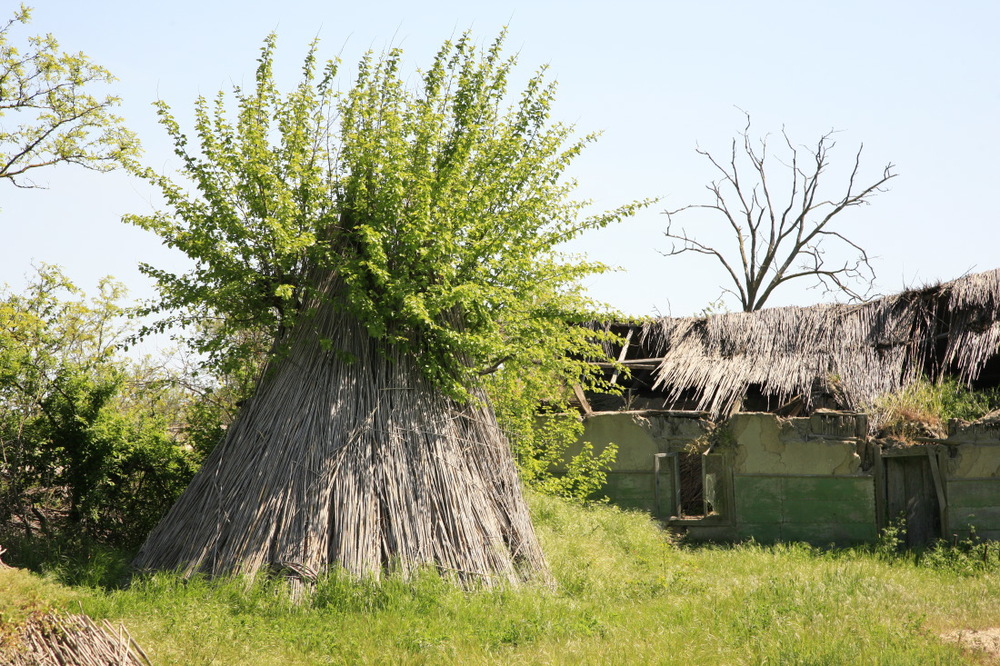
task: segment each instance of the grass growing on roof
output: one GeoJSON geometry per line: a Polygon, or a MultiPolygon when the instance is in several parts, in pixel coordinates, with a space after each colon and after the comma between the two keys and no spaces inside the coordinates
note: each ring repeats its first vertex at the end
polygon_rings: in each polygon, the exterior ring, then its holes
{"type": "Polygon", "coordinates": [[[882,434],[896,437],[904,441],[910,441],[917,437],[947,437],[947,422],[952,419],[975,421],[1000,407],[1000,389],[992,389],[977,391],[953,378],[947,378],[937,382],[922,379],[893,393],[882,396],[876,400],[872,409],[874,416],[881,425],[882,434]]]}

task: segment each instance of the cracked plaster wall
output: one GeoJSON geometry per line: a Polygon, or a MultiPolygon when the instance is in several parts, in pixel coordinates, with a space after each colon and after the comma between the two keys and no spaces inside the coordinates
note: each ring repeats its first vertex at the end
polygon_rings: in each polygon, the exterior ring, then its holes
{"type": "Polygon", "coordinates": [[[818,420],[812,417],[783,419],[769,413],[741,413],[733,416],[727,424],[735,444],[734,473],[741,474],[854,476],[868,474],[862,470],[862,459],[858,452],[858,440],[848,434],[855,430],[854,422],[831,425],[825,417],[818,420]],[[842,424],[841,433],[827,434],[831,430],[836,431],[842,424]]]}
{"type": "MultiPolygon", "coordinates": [[[[725,426],[729,434],[720,438],[715,451],[734,450],[733,471],[738,474],[817,475],[851,476],[868,474],[861,469],[862,459],[858,452],[858,441],[854,434],[859,426],[854,415],[836,414],[784,419],[768,413],[741,413],[733,416],[725,426]]],[[[584,440],[592,442],[598,452],[611,442],[618,444],[618,454],[614,469],[618,471],[651,471],[653,454],[681,451],[693,442],[704,441],[712,431],[712,425],[694,416],[657,415],[623,412],[594,414],[586,420],[584,440]]]]}
{"type": "Polygon", "coordinates": [[[615,471],[634,471],[651,472],[653,464],[653,456],[657,453],[664,453],[683,450],[687,445],[706,436],[711,428],[706,422],[694,417],[666,416],[648,416],[637,413],[623,412],[593,414],[586,420],[583,439],[592,443],[597,451],[602,451],[610,442],[618,445],[618,455],[614,467],[615,471]]]}
{"type": "Polygon", "coordinates": [[[947,458],[946,469],[948,478],[956,479],[971,478],[1000,478],[1000,442],[989,445],[962,444],[955,449],[955,455],[947,458]]]}
{"type": "Polygon", "coordinates": [[[951,433],[946,441],[950,454],[946,459],[946,475],[952,479],[1000,478],[1000,428],[995,424],[964,424],[950,427],[951,433]]]}

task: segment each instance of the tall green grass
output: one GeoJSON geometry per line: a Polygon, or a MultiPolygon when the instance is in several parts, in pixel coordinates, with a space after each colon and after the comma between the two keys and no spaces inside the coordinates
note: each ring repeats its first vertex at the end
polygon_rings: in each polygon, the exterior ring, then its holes
{"type": "MultiPolygon", "coordinates": [[[[74,595],[90,615],[122,621],[158,664],[526,663],[557,664],[744,664],[967,663],[970,656],[937,636],[950,629],[1000,626],[1000,563],[964,567],[959,551],[942,551],[934,557],[873,548],[826,551],[803,545],[692,546],[677,542],[646,516],[609,507],[581,507],[537,495],[531,499],[535,522],[556,580],[555,586],[462,590],[429,571],[410,580],[357,581],[335,573],[324,578],[304,604],[293,604],[280,582],[261,580],[250,586],[239,580],[182,579],[166,573],[135,579],[128,588],[75,587],[74,595]]],[[[980,552],[971,547],[968,557],[977,559],[980,552]]]]}

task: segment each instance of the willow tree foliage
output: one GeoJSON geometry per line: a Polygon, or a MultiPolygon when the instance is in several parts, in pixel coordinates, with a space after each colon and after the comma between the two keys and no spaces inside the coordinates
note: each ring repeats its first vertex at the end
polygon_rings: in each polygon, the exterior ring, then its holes
{"type": "Polygon", "coordinates": [[[121,119],[112,112],[119,102],[117,97],[92,95],[93,88],[115,81],[114,77],[104,68],[94,63],[84,54],[63,52],[53,35],[29,36],[20,47],[11,37],[12,28],[30,22],[30,10],[22,4],[12,18],[0,27],[0,177],[20,187],[35,187],[30,178],[35,169],[60,164],[75,164],[101,171],[113,169],[122,161],[133,158],[138,151],[138,145],[133,134],[124,128],[121,119]]]}
{"type": "Polygon", "coordinates": [[[509,450],[482,395],[482,378],[509,368],[558,365],[565,356],[600,353],[583,328],[570,325],[591,318],[577,282],[604,266],[560,255],[559,244],[631,213],[638,203],[596,217],[583,217],[564,171],[593,136],[575,137],[572,127],[548,120],[555,89],[540,70],[516,97],[508,90],[516,59],[503,55],[503,35],[482,49],[467,34],[443,45],[428,69],[412,79],[403,74],[401,50],[363,56],[351,84],[340,89],[337,62],[321,64],[311,48],[298,85],[283,95],[273,79],[274,36],[262,48],[253,89],[196,101],[193,147],[165,104],[158,110],[182,164],[182,182],[144,170],[163,191],[168,211],[128,218],[194,259],[194,267],[182,275],[144,265],[158,283],[163,298],[149,310],[166,315],[157,326],[213,321],[194,342],[211,362],[223,366],[239,364],[253,346],[232,343],[242,331],[267,331],[274,342],[257,390],[189,490],[147,542],[137,561],[140,566],[252,572],[268,566],[309,572],[337,563],[359,573],[430,564],[466,577],[517,577],[545,567],[527,517],[509,450]],[[249,478],[248,467],[269,465],[269,472],[249,478]],[[316,476],[297,476],[308,459],[316,476]]]}
{"type": "Polygon", "coordinates": [[[501,56],[502,37],[480,56],[468,35],[442,49],[416,91],[409,88],[400,74],[402,51],[364,57],[350,91],[336,91],[337,63],[320,68],[311,50],[298,88],[282,96],[273,79],[273,35],[262,50],[253,92],[235,91],[236,116],[230,121],[225,94],[196,102],[196,152],[163,101],[158,103],[161,120],[175,142],[185,181],[179,184],[149,170],[142,172],[161,187],[171,210],[152,216],[129,216],[128,221],[155,232],[196,261],[195,269],[180,275],[145,265],[142,269],[157,280],[163,297],[150,311],[173,313],[157,326],[215,319],[217,325],[196,344],[223,363],[237,332],[263,328],[279,339],[314,293],[317,270],[339,276],[338,306],[360,320],[372,336],[420,357],[421,372],[451,395],[464,398],[478,377],[555,334],[564,346],[568,338],[546,325],[589,313],[577,287],[579,278],[606,268],[598,263],[563,260],[555,249],[585,230],[602,226],[631,213],[634,206],[580,220],[582,202],[569,199],[574,183],[561,178],[565,168],[594,137],[573,138],[572,127],[547,122],[555,88],[540,72],[530,80],[517,105],[506,108],[507,80],[515,61],[501,56]]]}

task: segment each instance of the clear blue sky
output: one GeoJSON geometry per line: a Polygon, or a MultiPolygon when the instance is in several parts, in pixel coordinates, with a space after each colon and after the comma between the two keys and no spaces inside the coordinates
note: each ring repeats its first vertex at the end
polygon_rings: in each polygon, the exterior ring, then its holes
{"type": "MultiPolygon", "coordinates": [[[[484,41],[509,24],[509,47],[519,50],[523,81],[535,67],[546,62],[561,85],[554,117],[604,135],[578,162],[579,195],[606,209],[635,198],[661,196],[664,203],[632,220],[584,239],[572,248],[625,270],[591,282],[592,295],[632,314],[691,314],[718,297],[723,275],[705,259],[664,257],[663,208],[704,201],[704,185],[714,176],[708,164],[693,151],[697,145],[721,153],[744,122],[736,106],[752,113],[755,133],[785,129],[796,143],[813,143],[825,130],[840,129],[830,182],[864,142],[862,173],[872,179],[891,161],[900,175],[871,205],[844,215],[841,229],[876,256],[877,288],[884,293],[998,266],[999,218],[994,201],[1000,170],[1000,2],[978,2],[689,2],[470,2],[190,1],[169,2],[36,0],[32,24],[16,35],[52,32],[66,50],[85,52],[120,78],[112,91],[123,98],[121,113],[145,145],[147,164],[169,170],[175,162],[150,105],[157,98],[168,101],[185,123],[195,97],[251,81],[258,49],[269,31],[279,33],[279,63],[285,82],[293,82],[308,42],[318,35],[323,56],[342,56],[347,74],[364,49],[401,45],[414,69],[424,64],[443,40],[469,28],[484,41]]],[[[0,182],[0,281],[19,288],[34,262],[57,263],[87,291],[106,273],[122,279],[138,297],[153,293],[134,267],[139,260],[166,266],[183,265],[152,236],[119,222],[123,213],[148,211],[157,204],[153,192],[122,174],[94,174],[71,167],[38,173],[47,190],[19,190],[0,182]]],[[[823,299],[821,292],[790,288],[776,293],[773,305],[812,303],[823,299]]]]}

